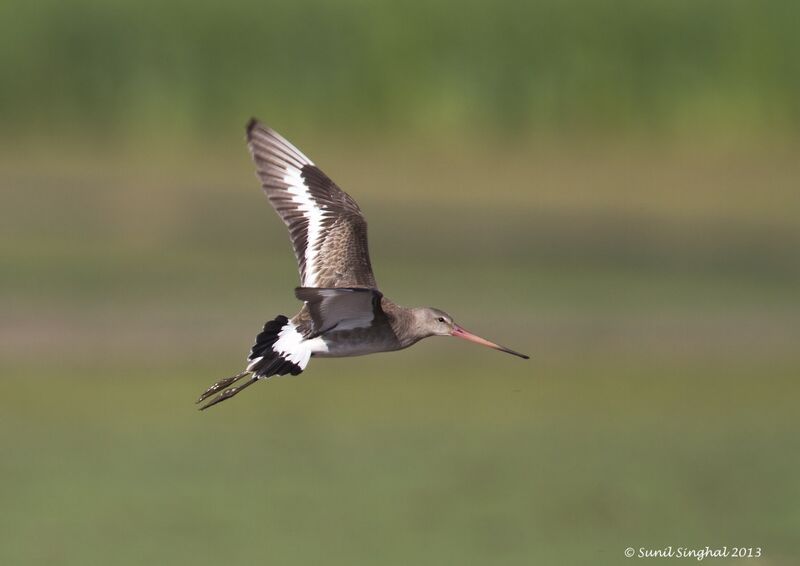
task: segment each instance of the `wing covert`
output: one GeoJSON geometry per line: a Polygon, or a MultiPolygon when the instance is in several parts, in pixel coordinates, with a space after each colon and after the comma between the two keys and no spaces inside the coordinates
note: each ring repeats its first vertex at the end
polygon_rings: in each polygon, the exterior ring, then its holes
{"type": "Polygon", "coordinates": [[[311,318],[313,330],[309,337],[320,335],[332,330],[349,330],[357,328],[365,328],[385,324],[387,319],[381,305],[382,293],[376,289],[364,288],[313,288],[299,287],[295,289],[295,296],[306,303],[311,318]]]}

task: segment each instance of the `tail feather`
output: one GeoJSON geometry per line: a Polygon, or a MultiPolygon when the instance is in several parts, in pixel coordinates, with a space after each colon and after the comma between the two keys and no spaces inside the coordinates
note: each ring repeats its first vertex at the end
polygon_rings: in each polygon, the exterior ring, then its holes
{"type": "Polygon", "coordinates": [[[273,320],[267,322],[264,326],[262,332],[257,335],[256,340],[247,359],[252,361],[257,358],[262,357],[272,351],[271,348],[277,340],[281,329],[288,323],[288,319],[285,315],[280,315],[273,320]]]}
{"type": "Polygon", "coordinates": [[[258,378],[265,378],[275,375],[299,375],[307,365],[310,354],[307,348],[302,348],[303,337],[285,315],[281,315],[266,323],[261,333],[259,333],[248,357],[249,363],[246,369],[258,378]]]}

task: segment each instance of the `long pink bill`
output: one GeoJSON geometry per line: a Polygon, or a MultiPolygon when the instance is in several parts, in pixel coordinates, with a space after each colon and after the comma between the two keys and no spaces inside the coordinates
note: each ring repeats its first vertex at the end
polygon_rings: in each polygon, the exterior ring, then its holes
{"type": "Polygon", "coordinates": [[[515,351],[495,343],[491,342],[471,333],[457,325],[453,325],[452,336],[460,338],[507,353],[520,357],[524,359],[529,359],[529,356],[515,351]]]}

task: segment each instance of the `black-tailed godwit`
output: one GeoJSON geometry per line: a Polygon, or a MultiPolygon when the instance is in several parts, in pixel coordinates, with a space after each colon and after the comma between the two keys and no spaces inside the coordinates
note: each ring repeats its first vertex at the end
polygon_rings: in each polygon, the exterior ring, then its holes
{"type": "Polygon", "coordinates": [[[408,308],[397,305],[379,291],[372,271],[367,244],[367,224],[358,205],[298,149],[273,130],[252,119],[247,123],[247,140],[263,189],[272,205],[287,226],[299,266],[301,286],[295,289],[295,296],[305,304],[292,319],[282,315],[266,323],[250,352],[247,366],[242,372],[213,384],[197,399],[199,403],[220,392],[200,408],[205,409],[232,397],[256,381],[275,375],[298,374],[305,369],[311,357],[348,357],[404,349],[429,336],[454,336],[527,359],[525,355],[472,334],[455,323],[450,315],[438,309],[427,307],[408,308]],[[248,380],[238,387],[233,384],[248,376],[248,380]]]}

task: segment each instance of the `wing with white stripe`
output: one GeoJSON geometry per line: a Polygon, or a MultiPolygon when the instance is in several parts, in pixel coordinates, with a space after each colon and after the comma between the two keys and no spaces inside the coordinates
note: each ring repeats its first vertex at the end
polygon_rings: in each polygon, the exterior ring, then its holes
{"type": "Polygon", "coordinates": [[[342,190],[294,146],[274,131],[253,119],[247,124],[247,139],[263,188],[272,205],[288,227],[300,271],[302,287],[376,287],[368,252],[366,222],[356,202],[342,190]]]}

